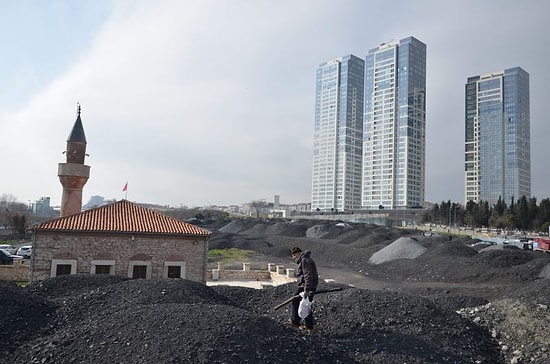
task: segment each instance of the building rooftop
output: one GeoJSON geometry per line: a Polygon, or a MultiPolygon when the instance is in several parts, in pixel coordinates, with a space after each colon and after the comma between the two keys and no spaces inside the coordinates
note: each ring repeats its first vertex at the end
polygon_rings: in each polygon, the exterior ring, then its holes
{"type": "Polygon", "coordinates": [[[30,231],[60,232],[97,233],[125,233],[163,235],[172,235],[206,237],[211,235],[210,231],[171,217],[154,210],[142,207],[126,200],[122,200],[112,204],[106,205],[78,213],[47,221],[31,226],[30,231]]]}

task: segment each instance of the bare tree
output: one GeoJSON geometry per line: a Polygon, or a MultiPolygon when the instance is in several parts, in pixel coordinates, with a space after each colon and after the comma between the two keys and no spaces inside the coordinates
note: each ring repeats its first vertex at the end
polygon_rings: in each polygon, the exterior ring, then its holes
{"type": "Polygon", "coordinates": [[[13,227],[13,217],[25,215],[28,211],[28,206],[25,204],[17,202],[17,198],[13,195],[4,193],[5,194],[0,195],[0,225],[7,229],[8,228],[13,227]]]}
{"type": "Polygon", "coordinates": [[[17,200],[15,196],[11,194],[7,194],[5,193],[1,195],[0,196],[0,208],[8,208],[11,204],[16,202],[17,200]]]}
{"type": "Polygon", "coordinates": [[[16,200],[15,196],[14,196],[10,194],[5,194],[0,195],[0,225],[1,225],[5,228],[9,227],[11,223],[10,218],[11,206],[16,200]]]}

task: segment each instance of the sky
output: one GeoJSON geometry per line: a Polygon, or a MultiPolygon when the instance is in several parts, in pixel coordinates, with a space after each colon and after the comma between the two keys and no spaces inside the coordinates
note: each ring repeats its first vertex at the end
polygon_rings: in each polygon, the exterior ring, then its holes
{"type": "Polygon", "coordinates": [[[311,201],[311,185],[316,68],[323,62],[351,54],[364,58],[369,50],[385,42],[413,36],[427,44],[426,202],[464,201],[464,87],[468,77],[520,66],[530,74],[532,194],[539,201],[550,196],[550,167],[546,157],[550,123],[544,109],[550,95],[550,46],[550,2],[543,0],[377,1],[347,0],[276,1],[254,0],[85,0],[16,1],[0,0],[0,194],[10,194],[23,203],[50,196],[52,207],[61,204],[62,187],[57,176],[58,163],[65,163],[66,140],[76,119],[77,104],[81,105],[81,116],[86,136],[90,177],[83,190],[83,204],[93,196],[173,206],[237,205],[258,200],[272,202],[276,194],[284,205],[311,201]]]}

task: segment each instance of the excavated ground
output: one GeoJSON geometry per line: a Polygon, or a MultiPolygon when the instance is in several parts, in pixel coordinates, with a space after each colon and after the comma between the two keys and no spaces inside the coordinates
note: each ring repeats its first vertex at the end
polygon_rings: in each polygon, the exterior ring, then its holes
{"type": "Polygon", "coordinates": [[[259,261],[283,262],[290,267],[292,263],[288,257],[289,248],[296,245],[311,251],[324,281],[318,289],[342,287],[341,291],[317,295],[314,304],[316,327],[313,332],[304,332],[287,325],[289,305],[275,311],[274,306],[293,295],[295,284],[258,289],[224,286],[209,287],[192,281],[166,279],[136,280],[120,277],[97,275],[64,276],[32,284],[23,288],[0,281],[0,363],[286,363],[291,362],[314,363],[550,363],[550,337],[547,331],[550,321],[550,255],[511,249],[475,249],[470,246],[474,241],[465,238],[449,240],[445,237],[423,237],[420,232],[365,224],[347,224],[335,222],[264,220],[233,220],[210,228],[214,233],[209,243],[211,248],[236,248],[257,250],[259,261]]]}

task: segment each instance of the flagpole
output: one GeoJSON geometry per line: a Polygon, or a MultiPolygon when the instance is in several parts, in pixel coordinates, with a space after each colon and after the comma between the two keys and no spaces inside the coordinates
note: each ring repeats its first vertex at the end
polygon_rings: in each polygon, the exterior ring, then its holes
{"type": "Polygon", "coordinates": [[[125,194],[125,195],[124,199],[127,200],[127,196],[128,182],[126,182],[122,190],[125,194]]]}

